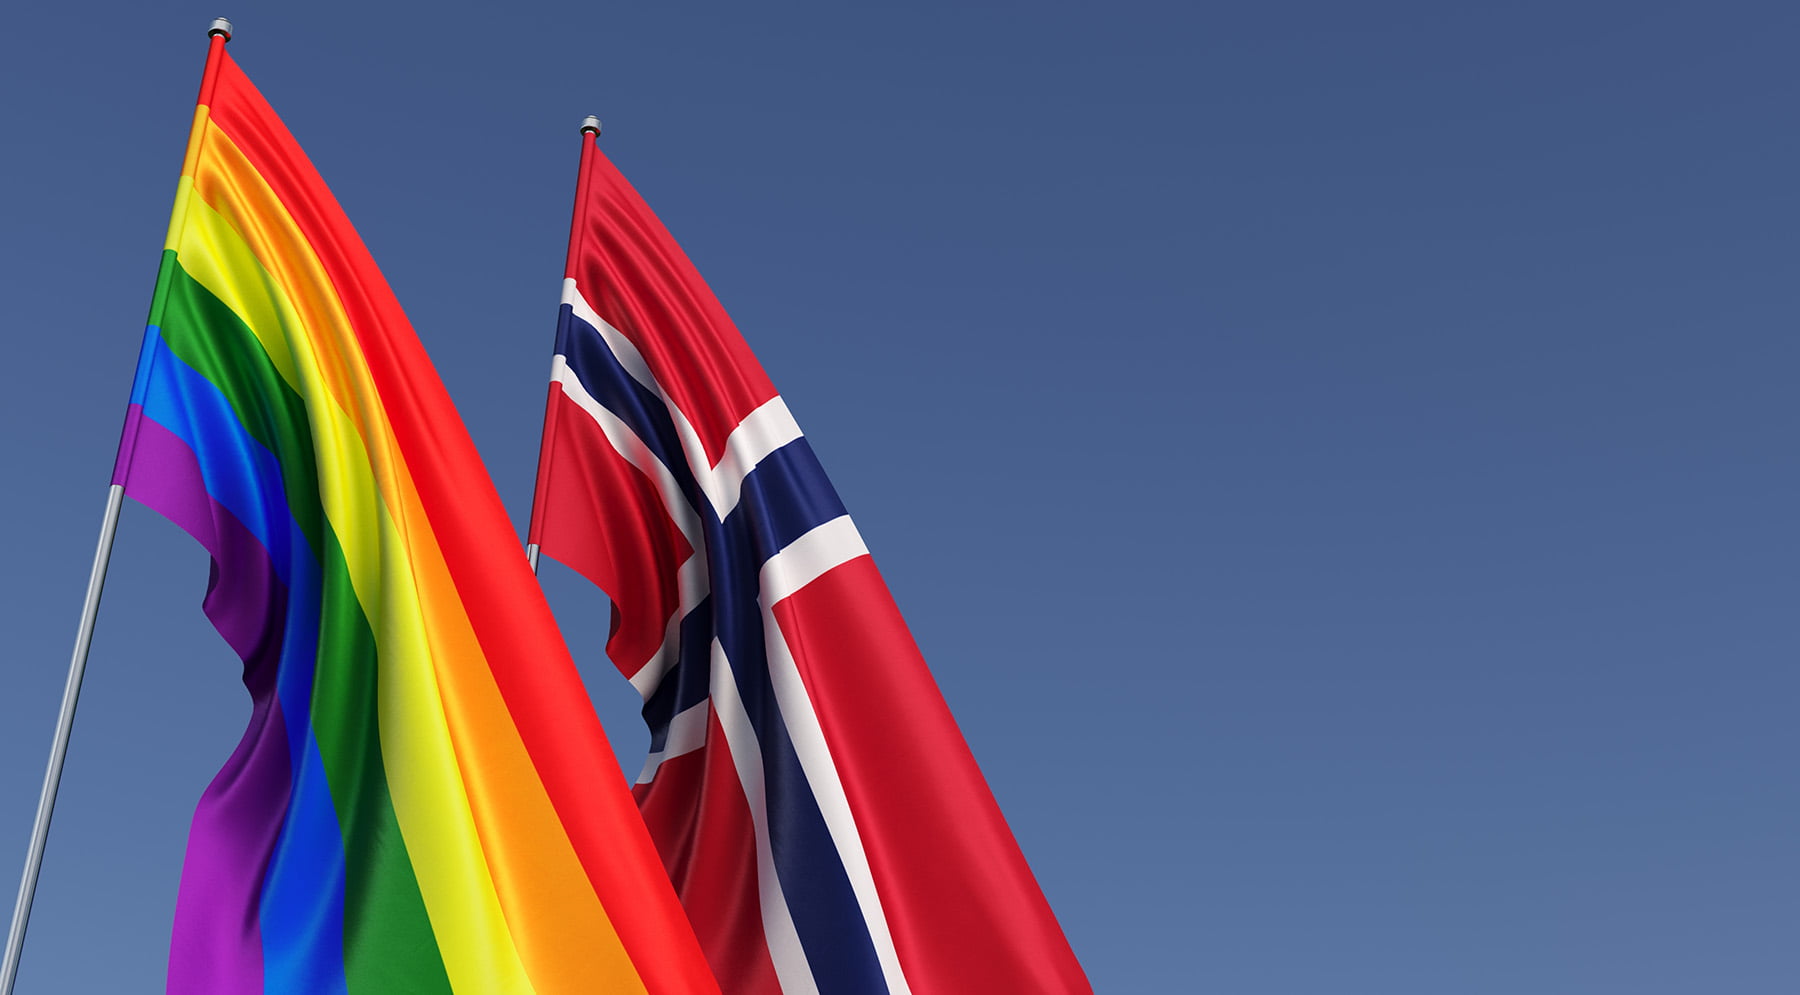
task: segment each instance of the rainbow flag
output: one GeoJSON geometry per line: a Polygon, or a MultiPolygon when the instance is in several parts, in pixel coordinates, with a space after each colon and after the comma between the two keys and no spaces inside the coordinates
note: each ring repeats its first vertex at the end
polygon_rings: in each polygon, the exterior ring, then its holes
{"type": "Polygon", "coordinates": [[[300,148],[215,35],[210,49],[113,480],[195,537],[214,557],[204,610],[241,657],[254,708],[246,736],[198,803],[174,918],[169,992],[718,993],[491,482],[425,353],[368,252],[300,148]]]}

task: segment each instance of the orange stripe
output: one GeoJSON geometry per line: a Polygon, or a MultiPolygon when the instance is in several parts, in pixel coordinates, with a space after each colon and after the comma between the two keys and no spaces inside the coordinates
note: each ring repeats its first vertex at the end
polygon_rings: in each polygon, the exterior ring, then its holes
{"type": "MultiPolygon", "coordinates": [[[[317,356],[324,384],[339,406],[351,416],[366,444],[381,433],[382,412],[358,403],[358,397],[375,397],[366,370],[353,370],[350,364],[359,352],[337,292],[309,244],[294,225],[272,190],[234,143],[209,116],[197,124],[197,140],[190,144],[191,175],[198,196],[230,222],[294,307],[303,333],[311,342],[289,341],[293,349],[308,348],[317,356]]],[[[300,330],[289,329],[290,338],[300,330]]]]}

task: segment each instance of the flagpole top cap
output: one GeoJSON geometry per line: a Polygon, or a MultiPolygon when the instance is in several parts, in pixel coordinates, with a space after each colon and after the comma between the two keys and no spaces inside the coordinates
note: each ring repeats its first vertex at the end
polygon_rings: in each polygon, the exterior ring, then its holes
{"type": "Polygon", "coordinates": [[[599,118],[594,115],[587,115],[582,121],[580,128],[581,133],[585,134],[591,133],[597,136],[601,133],[601,123],[599,118]]]}
{"type": "Polygon", "coordinates": [[[229,19],[222,17],[216,17],[211,23],[207,32],[209,38],[215,35],[223,36],[226,41],[230,41],[233,30],[233,25],[229,19]]]}

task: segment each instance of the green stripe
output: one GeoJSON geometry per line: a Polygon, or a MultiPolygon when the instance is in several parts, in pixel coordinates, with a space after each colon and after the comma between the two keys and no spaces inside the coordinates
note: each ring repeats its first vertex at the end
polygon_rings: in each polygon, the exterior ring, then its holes
{"type": "Polygon", "coordinates": [[[320,634],[320,663],[313,695],[313,726],[320,744],[344,836],[346,859],[345,973],[350,993],[450,993],[451,989],[392,804],[378,737],[376,646],[373,633],[351,587],[348,565],[334,536],[329,539],[324,567],[325,595],[320,634]]]}
{"type": "Polygon", "coordinates": [[[279,374],[256,337],[237,315],[175,262],[164,269],[153,311],[169,350],[220,389],[248,433],[275,455],[281,466],[286,496],[301,530],[318,558],[325,526],[320,500],[314,445],[304,402],[279,374]]]}
{"type": "Polygon", "coordinates": [[[166,263],[153,310],[169,350],[217,386],[249,433],[277,456],[292,513],[320,559],[322,583],[319,653],[314,674],[310,723],[322,757],[346,853],[344,958],[346,979],[351,993],[450,992],[449,983],[395,813],[382,759],[378,726],[378,656],[373,631],[353,588],[343,551],[321,507],[315,451],[305,403],[280,375],[249,326],[181,267],[166,263]]]}
{"type": "Polygon", "coordinates": [[[171,275],[177,266],[176,253],[171,249],[166,249],[161,254],[157,278],[153,293],[147,324],[160,327],[162,323],[165,303],[171,275]]]}

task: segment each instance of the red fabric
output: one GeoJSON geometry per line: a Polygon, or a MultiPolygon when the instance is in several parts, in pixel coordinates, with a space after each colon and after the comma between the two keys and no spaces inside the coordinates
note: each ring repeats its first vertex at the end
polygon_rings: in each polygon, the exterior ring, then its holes
{"type": "Polygon", "coordinates": [[[646,476],[616,454],[596,423],[553,383],[547,418],[559,441],[555,463],[547,462],[539,480],[540,521],[556,521],[557,527],[541,539],[542,551],[577,571],[605,591],[615,593],[614,630],[607,644],[607,654],[627,676],[635,674],[663,644],[667,622],[680,607],[675,573],[692,549],[667,512],[659,494],[646,476]]]}
{"type": "Polygon", "coordinates": [[[836,567],[773,608],[829,742],[859,829],[905,973],[914,993],[1077,993],[1091,990],[874,563],[866,555],[836,567]]]}
{"type": "Polygon", "coordinates": [[[750,812],[716,717],[709,717],[708,747],[664,762],[653,783],[633,789],[652,836],[656,839],[669,874],[689,913],[715,974],[726,982],[733,995],[782,995],[765,937],[757,895],[755,834],[750,812]],[[699,818],[691,817],[697,802],[699,818]]]}
{"type": "Polygon", "coordinates": [[[585,136],[584,161],[589,199],[574,237],[568,270],[598,314],[628,337],[642,353],[674,405],[689,416],[711,463],[718,463],[729,434],[749,412],[776,396],[776,391],[736,327],[679,246],[623,176],[585,136]]]}

